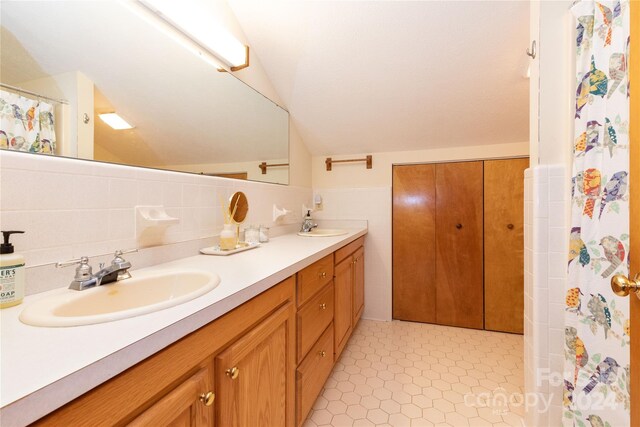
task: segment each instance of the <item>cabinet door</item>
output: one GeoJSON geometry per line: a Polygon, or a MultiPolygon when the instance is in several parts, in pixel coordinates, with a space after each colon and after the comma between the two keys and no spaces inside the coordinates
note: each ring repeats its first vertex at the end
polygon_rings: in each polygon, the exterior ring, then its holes
{"type": "Polygon", "coordinates": [[[483,329],[483,161],[468,162],[440,164],[436,165],[436,288],[437,324],[483,329]]]}
{"type": "Polygon", "coordinates": [[[152,406],[132,421],[129,425],[136,427],[156,425],[183,427],[191,426],[196,427],[213,426],[213,402],[215,398],[212,388],[211,370],[206,367],[200,370],[162,398],[152,406]]]}
{"type": "Polygon", "coordinates": [[[406,165],[393,167],[393,206],[392,229],[393,287],[393,319],[436,323],[436,287],[435,266],[436,200],[435,173],[436,165],[431,164],[423,165],[406,165]]]}
{"type": "Polygon", "coordinates": [[[287,303],[215,358],[217,395],[216,417],[217,425],[222,426],[252,427],[257,426],[293,426],[295,411],[295,306],[291,303],[287,303]]]}
{"type": "Polygon", "coordinates": [[[334,341],[335,361],[339,357],[345,345],[352,330],[352,305],[353,283],[353,262],[352,257],[348,257],[335,266],[334,291],[335,302],[334,303],[334,341]]]}
{"type": "Polygon", "coordinates": [[[364,252],[364,248],[360,247],[353,255],[354,270],[353,289],[353,308],[352,312],[353,318],[352,323],[352,327],[355,327],[362,314],[364,306],[364,269],[365,265],[364,252]]]}
{"type": "Polygon", "coordinates": [[[484,222],[485,238],[484,242],[485,262],[485,329],[518,333],[523,333],[524,299],[524,172],[529,163],[529,159],[509,159],[505,160],[485,161],[484,166],[484,222]]]}

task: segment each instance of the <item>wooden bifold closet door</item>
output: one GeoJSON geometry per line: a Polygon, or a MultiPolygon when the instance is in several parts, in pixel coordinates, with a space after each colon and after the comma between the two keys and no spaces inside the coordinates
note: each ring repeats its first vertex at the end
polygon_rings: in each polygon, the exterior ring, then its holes
{"type": "Polygon", "coordinates": [[[395,319],[477,328],[483,328],[482,257],[482,162],[457,163],[393,166],[393,315],[395,319]]]}
{"type": "Polygon", "coordinates": [[[436,164],[436,319],[438,324],[465,327],[479,329],[483,327],[483,161],[436,164]]]}
{"type": "Polygon", "coordinates": [[[528,164],[528,159],[501,160],[393,166],[393,244],[393,318],[398,319],[480,329],[488,329],[521,333],[523,321],[523,206],[524,170],[528,164]]]}
{"type": "Polygon", "coordinates": [[[524,170],[528,167],[529,159],[491,160],[484,162],[484,186],[485,190],[484,213],[485,253],[485,329],[506,332],[523,333],[524,319],[524,170]]]}
{"type": "Polygon", "coordinates": [[[393,318],[403,320],[431,323],[436,323],[435,235],[435,195],[435,172],[436,168],[434,164],[393,166],[393,208],[392,231],[393,299],[393,318]]]}

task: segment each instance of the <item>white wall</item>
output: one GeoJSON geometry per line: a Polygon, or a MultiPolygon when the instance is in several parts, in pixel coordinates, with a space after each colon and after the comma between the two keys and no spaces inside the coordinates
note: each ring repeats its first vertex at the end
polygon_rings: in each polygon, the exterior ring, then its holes
{"type": "Polygon", "coordinates": [[[525,254],[527,269],[525,316],[525,393],[538,393],[545,399],[551,399],[551,408],[547,411],[540,405],[527,408],[526,426],[561,425],[562,384],[548,379],[549,373],[562,376],[564,347],[564,296],[567,280],[566,264],[570,223],[570,186],[574,88],[573,43],[574,38],[573,23],[570,12],[571,1],[552,1],[535,1],[531,3],[531,34],[538,42],[538,58],[532,62],[531,124],[530,128],[532,167],[529,171],[530,198],[526,206],[530,225],[525,231],[526,249],[525,254]],[[539,76],[539,81],[534,80],[534,76],[539,76]]]}
{"type": "MultiPolygon", "coordinates": [[[[367,219],[369,230],[365,242],[366,259],[365,282],[365,318],[390,321],[392,317],[392,256],[391,252],[392,176],[392,164],[420,163],[521,156],[528,154],[529,143],[516,143],[486,146],[475,146],[428,150],[416,152],[397,152],[373,153],[373,168],[368,170],[363,162],[351,164],[335,164],[330,172],[325,170],[325,156],[313,158],[313,182],[314,194],[320,194],[323,199],[322,209],[313,213],[314,217],[321,219],[367,219]]],[[[359,158],[363,155],[341,156],[338,158],[359,158]]]]}
{"type": "Polygon", "coordinates": [[[384,187],[315,189],[316,193],[321,195],[323,199],[323,209],[312,213],[313,219],[367,219],[368,233],[365,238],[365,306],[363,314],[363,318],[387,321],[391,320],[391,299],[392,295],[391,278],[391,186],[384,187]]]}
{"type": "MultiPolygon", "coordinates": [[[[251,206],[246,223],[272,225],[272,205],[276,204],[292,211],[280,224],[291,224],[302,222],[300,206],[311,203],[311,156],[290,119],[290,152],[291,174],[290,187],[100,163],[22,153],[0,151],[0,228],[5,229],[23,229],[28,233],[14,238],[16,249],[25,255],[27,263],[27,294],[66,286],[74,271],[54,269],[53,263],[86,255],[92,257],[91,262],[108,261],[110,254],[117,249],[140,246],[136,236],[134,206],[139,205],[165,205],[170,215],[180,218],[181,223],[168,229],[163,244],[128,256],[136,267],[141,267],[196,254],[199,248],[213,243],[222,226],[220,197],[226,198],[237,189],[246,192],[251,206]]],[[[231,11],[223,0],[208,1],[190,0],[194,8],[227,28],[240,40],[246,43],[246,39],[231,11]]],[[[276,102],[280,101],[256,55],[252,53],[250,67],[233,74],[276,102]]],[[[74,111],[72,122],[81,123],[82,111],[74,111]]],[[[79,89],[84,84],[76,80],[79,89]]],[[[87,125],[93,130],[93,120],[87,125]]],[[[61,94],[51,94],[57,97],[66,97],[61,94]]],[[[78,155],[87,156],[80,149],[78,155]]],[[[77,136],[78,141],[88,139],[77,136]]]]}
{"type": "Polygon", "coordinates": [[[162,244],[128,256],[135,267],[139,268],[197,254],[199,249],[213,244],[223,225],[220,203],[221,198],[226,200],[234,191],[245,191],[251,206],[245,223],[272,225],[272,205],[276,204],[292,211],[280,224],[299,224],[302,220],[300,206],[311,203],[311,192],[309,188],[268,184],[157,170],[7,151],[0,151],[0,227],[4,230],[10,229],[27,231],[24,235],[14,236],[13,240],[17,251],[25,255],[27,267],[27,295],[67,285],[73,276],[73,269],[55,269],[53,263],[89,255],[94,266],[99,262],[109,262],[115,250],[142,246],[135,229],[135,205],[164,205],[169,215],[180,218],[180,223],[168,229],[162,244]]]}
{"type": "Polygon", "coordinates": [[[528,155],[529,142],[516,142],[518,143],[455,147],[414,151],[404,151],[369,153],[341,156],[313,156],[312,161],[312,179],[314,188],[358,188],[390,186],[392,179],[392,165],[397,164],[405,164],[478,159],[515,157],[528,155]],[[365,162],[334,164],[331,171],[326,171],[325,164],[326,157],[331,157],[335,160],[346,159],[364,158],[368,154],[373,154],[373,169],[366,169],[365,162]]]}

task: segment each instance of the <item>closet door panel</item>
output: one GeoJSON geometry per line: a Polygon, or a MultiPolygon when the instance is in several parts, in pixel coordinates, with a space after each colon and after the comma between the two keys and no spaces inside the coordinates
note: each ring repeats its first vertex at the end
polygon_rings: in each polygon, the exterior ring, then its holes
{"type": "Polygon", "coordinates": [[[483,161],[436,164],[436,288],[437,324],[482,329],[483,325],[483,161]]]}
{"type": "Polygon", "coordinates": [[[484,190],[485,200],[484,204],[485,254],[485,328],[491,330],[518,333],[523,333],[524,299],[524,171],[530,164],[527,158],[489,161],[484,162],[484,190]]]}
{"type": "Polygon", "coordinates": [[[393,319],[436,323],[435,245],[435,164],[407,165],[393,167],[393,211],[392,228],[393,242],[392,246],[393,258],[393,319]]]}

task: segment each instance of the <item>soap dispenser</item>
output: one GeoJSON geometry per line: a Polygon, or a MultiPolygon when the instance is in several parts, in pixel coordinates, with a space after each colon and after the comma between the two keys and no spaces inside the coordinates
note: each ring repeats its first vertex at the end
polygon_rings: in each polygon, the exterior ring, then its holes
{"type": "Polygon", "coordinates": [[[4,241],[0,246],[0,308],[6,308],[20,304],[23,300],[25,287],[25,260],[23,256],[14,252],[14,247],[9,241],[11,234],[24,233],[24,231],[2,231],[4,241]]]}

